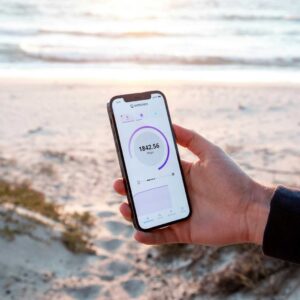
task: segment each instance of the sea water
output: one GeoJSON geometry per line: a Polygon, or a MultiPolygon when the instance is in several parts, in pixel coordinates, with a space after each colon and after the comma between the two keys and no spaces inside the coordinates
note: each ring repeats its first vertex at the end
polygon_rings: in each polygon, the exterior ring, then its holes
{"type": "Polygon", "coordinates": [[[68,0],[64,1],[52,0],[0,0],[0,70],[6,72],[28,70],[63,70],[74,75],[74,70],[87,72],[94,71],[103,75],[115,70],[128,74],[128,70],[137,71],[155,76],[157,70],[172,71],[168,74],[189,74],[190,79],[198,76],[198,71],[204,71],[213,78],[217,74],[232,71],[236,79],[243,73],[255,77],[259,70],[265,77],[275,73],[288,74],[292,77],[299,75],[300,63],[300,1],[290,0],[283,1],[275,0],[164,0],[157,1],[149,0],[140,1],[136,0],[106,0],[102,1],[88,0],[68,0]]]}

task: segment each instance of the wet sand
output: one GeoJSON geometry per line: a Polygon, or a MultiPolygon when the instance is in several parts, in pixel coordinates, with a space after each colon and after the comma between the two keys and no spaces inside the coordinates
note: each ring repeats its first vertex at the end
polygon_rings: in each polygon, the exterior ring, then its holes
{"type": "MultiPolygon", "coordinates": [[[[115,83],[107,81],[49,80],[11,80],[0,80],[0,178],[13,182],[30,181],[34,188],[43,192],[49,200],[62,204],[69,211],[88,211],[97,218],[93,233],[97,256],[73,255],[56,241],[45,243],[23,235],[10,242],[0,238],[0,299],[9,299],[73,299],[181,299],[191,297],[205,299],[213,296],[200,296],[199,287],[204,277],[215,274],[236,262],[244,252],[232,247],[221,251],[211,248],[190,246],[186,247],[174,246],[168,249],[139,245],[132,239],[132,226],[122,220],[118,212],[118,205],[123,199],[112,191],[112,182],[120,173],[106,110],[106,103],[113,95],[160,89],[167,97],[172,118],[174,122],[198,131],[207,138],[223,147],[242,167],[248,174],[261,181],[300,187],[300,87],[291,85],[214,84],[191,82],[125,82],[115,83]]],[[[286,299],[297,299],[297,274],[283,276],[289,281],[283,281],[278,293],[286,299]]],[[[247,291],[242,290],[227,297],[234,299],[248,297],[255,300],[257,287],[264,291],[265,280],[247,291]]],[[[192,155],[181,148],[181,155],[186,159],[195,159],[192,155]]],[[[288,272],[290,268],[276,265],[272,272],[277,273],[283,269],[288,272]]]]}

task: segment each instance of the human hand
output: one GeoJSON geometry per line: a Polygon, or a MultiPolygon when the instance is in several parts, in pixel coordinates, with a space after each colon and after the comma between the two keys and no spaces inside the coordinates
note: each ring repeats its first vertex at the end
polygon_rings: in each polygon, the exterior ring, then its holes
{"type": "MultiPolygon", "coordinates": [[[[198,160],[194,162],[181,161],[182,166],[192,207],[192,215],[188,220],[177,223],[165,228],[149,232],[136,231],[135,239],[141,243],[150,244],[181,243],[187,243],[213,245],[221,245],[241,243],[252,243],[261,244],[269,212],[270,201],[276,188],[263,186],[252,179],[239,168],[224,151],[195,132],[176,125],[173,125],[178,144],[187,148],[197,156],[198,160]]],[[[131,221],[131,210],[129,204],[125,202],[120,205],[120,212],[126,220],[131,221]]],[[[126,195],[123,179],[117,179],[114,183],[114,188],[120,195],[126,195]]]]}

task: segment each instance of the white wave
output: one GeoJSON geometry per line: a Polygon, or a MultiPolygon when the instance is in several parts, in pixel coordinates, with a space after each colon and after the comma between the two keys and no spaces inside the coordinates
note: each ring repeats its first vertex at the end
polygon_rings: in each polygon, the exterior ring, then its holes
{"type": "Polygon", "coordinates": [[[208,53],[200,55],[182,55],[166,53],[162,53],[158,54],[154,52],[145,53],[126,51],[109,51],[100,47],[98,48],[62,46],[46,44],[25,44],[20,45],[21,51],[27,55],[41,60],[53,62],[78,63],[128,63],[151,64],[159,64],[164,65],[168,64],[187,65],[237,65],[260,66],[300,66],[300,56],[290,56],[278,57],[274,56],[264,57],[255,57],[229,56],[222,56],[212,55],[208,53]]]}

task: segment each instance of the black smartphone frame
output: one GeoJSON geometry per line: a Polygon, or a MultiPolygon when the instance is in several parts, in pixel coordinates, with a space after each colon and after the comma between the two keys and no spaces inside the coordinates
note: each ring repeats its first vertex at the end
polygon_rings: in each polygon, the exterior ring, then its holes
{"type": "Polygon", "coordinates": [[[190,202],[190,198],[188,193],[183,171],[180,158],[175,135],[172,124],[168,106],[165,95],[160,91],[154,90],[140,93],[126,94],[114,96],[110,100],[107,104],[107,109],[113,135],[118,157],[120,168],[124,183],[129,204],[131,208],[132,212],[132,217],[134,226],[137,230],[147,232],[157,229],[169,226],[170,225],[187,220],[192,214],[192,210],[190,202]],[[167,113],[168,119],[169,124],[171,129],[173,141],[175,148],[177,158],[179,165],[184,187],[187,199],[189,209],[189,213],[186,217],[156,226],[146,229],[143,228],[139,225],[130,184],[125,162],[122,150],[118,131],[115,118],[112,107],[113,101],[120,98],[123,98],[125,102],[130,102],[143,100],[147,100],[151,101],[152,94],[159,94],[163,97],[167,113]]]}

